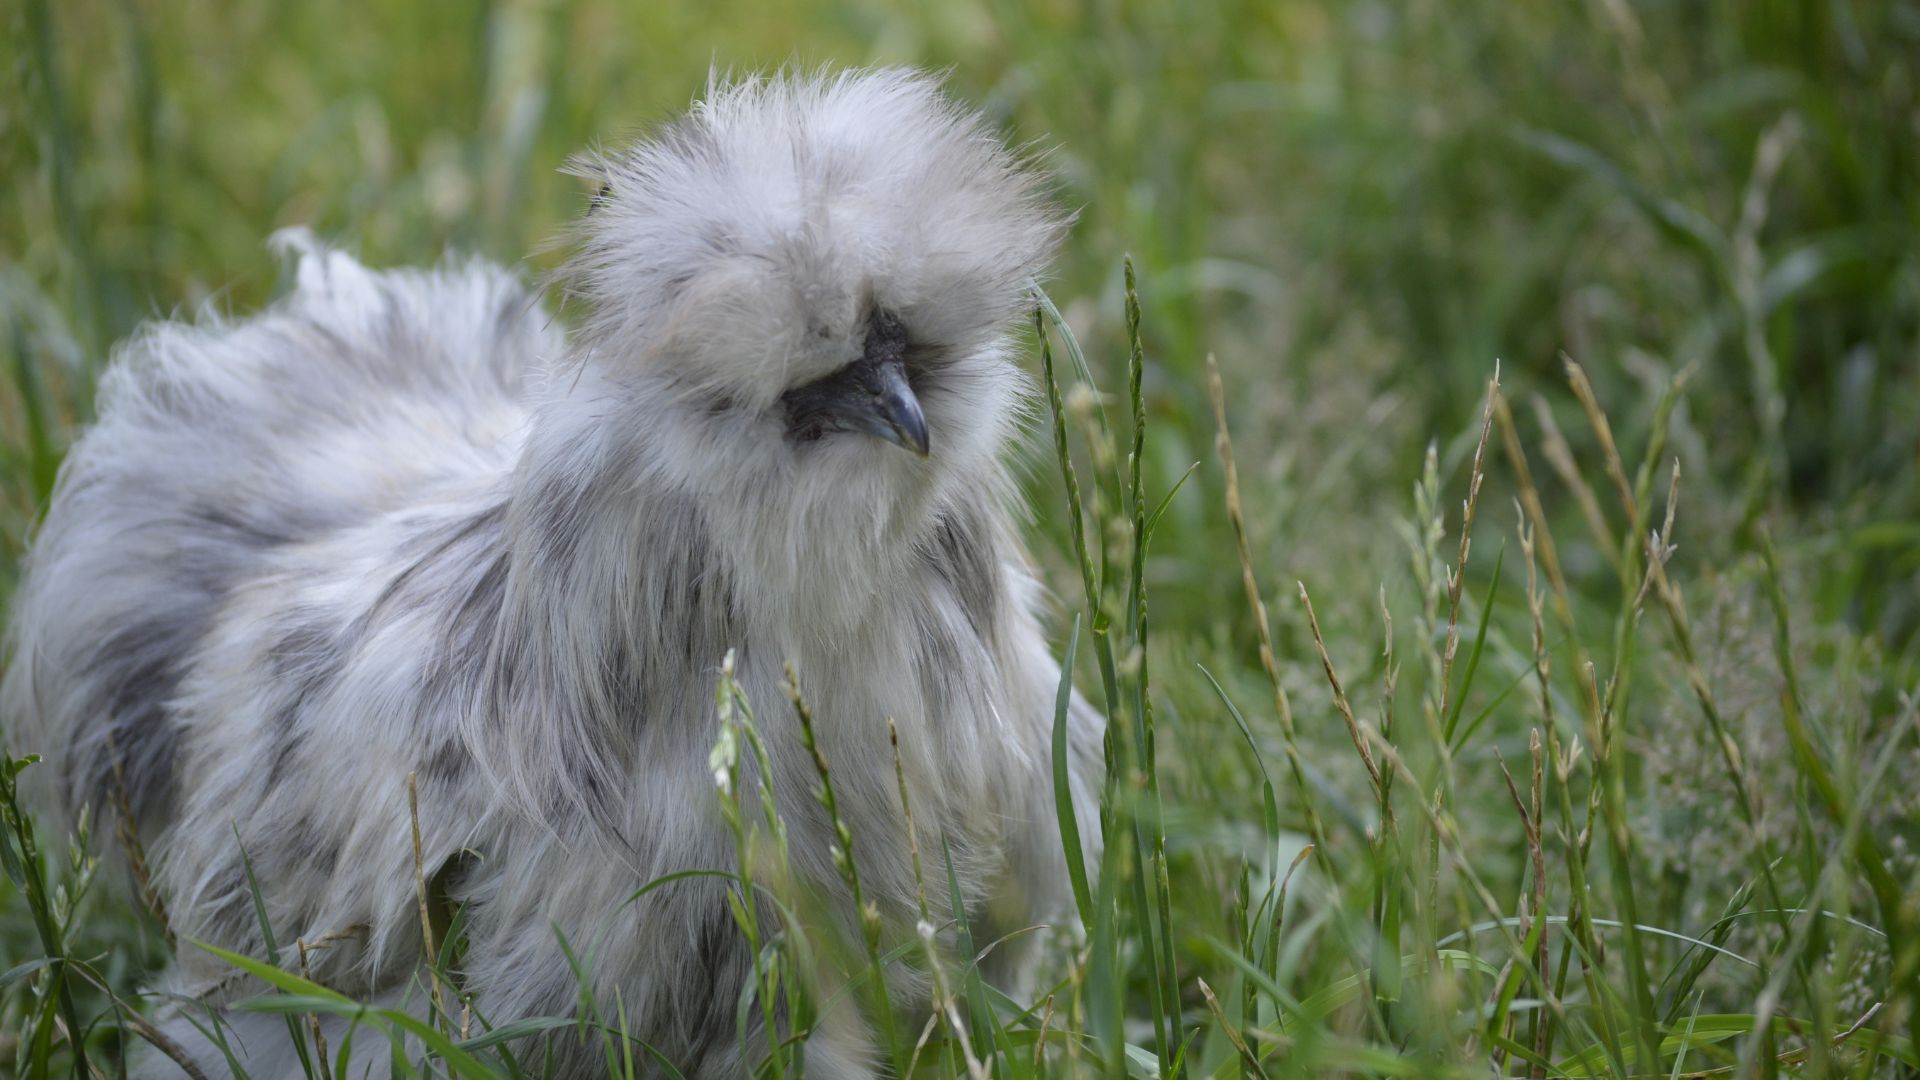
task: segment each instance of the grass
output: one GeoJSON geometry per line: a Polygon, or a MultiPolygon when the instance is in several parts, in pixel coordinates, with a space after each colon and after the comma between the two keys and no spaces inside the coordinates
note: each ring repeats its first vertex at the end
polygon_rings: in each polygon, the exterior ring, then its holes
{"type": "MultiPolygon", "coordinates": [[[[522,260],[590,195],[553,168],[570,153],[682,106],[715,64],[907,62],[951,67],[955,89],[1043,148],[1079,221],[1031,340],[1049,404],[1028,446],[1033,548],[1060,602],[1055,637],[1075,685],[1110,716],[1100,873],[1075,885],[1078,925],[1050,930],[1032,999],[1010,1000],[982,977],[969,926],[896,926],[820,906],[785,873],[784,832],[746,762],[761,752],[754,715],[805,701],[747,701],[721,680],[714,760],[739,857],[720,874],[758,962],[741,1003],[780,1001],[787,1025],[751,1054],[771,1074],[802,1072],[810,1025],[844,1001],[862,1010],[895,1072],[976,1076],[1899,1076],[1920,1072],[1920,504],[1918,9],[1913,4],[1755,0],[1571,5],[1270,3],[883,6],[818,0],[775,14],[702,7],[495,3],[356,11],[258,0],[214,13],[119,0],[26,1],[4,13],[1,154],[0,604],[110,345],[144,318],[203,308],[251,311],[278,287],[264,236],[306,222],[380,263],[425,261],[449,246],[522,260]],[[877,992],[908,968],[929,988],[930,1011],[877,992]]],[[[165,1000],[150,989],[168,948],[162,923],[90,855],[116,846],[111,806],[72,839],[33,828],[12,799],[15,761],[0,788],[0,1074],[112,1076],[165,1000]]],[[[541,1075],[518,1035],[597,1039],[610,1075],[673,1073],[629,1038],[623,1003],[584,996],[578,1013],[494,1031],[459,998],[460,921],[420,881],[432,1023],[348,999],[299,975],[305,942],[280,942],[278,964],[235,956],[322,1077],[402,1043],[422,1075],[541,1075]],[[315,1045],[315,1015],[358,1017],[350,1045],[315,1045]]],[[[820,758],[821,800],[832,814],[832,762],[820,758]]]]}

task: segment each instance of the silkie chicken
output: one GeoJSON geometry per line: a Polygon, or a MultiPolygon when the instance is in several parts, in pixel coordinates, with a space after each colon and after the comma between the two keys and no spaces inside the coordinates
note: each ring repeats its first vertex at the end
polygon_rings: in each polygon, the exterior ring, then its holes
{"type": "MultiPolygon", "coordinates": [[[[1023,549],[1009,454],[1032,398],[1013,337],[1064,225],[1036,172],[927,76],[892,70],[716,82],[703,101],[638,146],[576,162],[597,189],[555,282],[577,324],[565,332],[512,272],[477,260],[383,272],[294,233],[295,289],[256,317],[152,324],[120,348],[101,385],[99,418],[67,458],[15,600],[0,713],[15,750],[44,752],[42,788],[65,809],[121,807],[146,843],[156,890],[182,943],[165,988],[197,1001],[161,1026],[211,1076],[227,1065],[200,1030],[221,1019],[232,1051],[260,1079],[301,1074],[284,1017],[225,1009],[260,986],[185,939],[264,957],[252,880],[282,951],[305,939],[313,979],[359,998],[421,1007],[423,934],[407,796],[415,779],[423,872],[465,916],[457,986],[488,1024],[573,1012],[581,985],[624,1007],[629,1028],[692,1078],[747,1076],[766,1038],[736,1036],[736,1008],[754,960],[716,878],[686,878],[626,903],[641,885],[675,871],[736,865],[709,763],[723,656],[759,715],[797,879],[850,907],[830,852],[835,837],[782,685],[790,662],[811,707],[867,898],[895,931],[913,934],[919,901],[887,724],[894,723],[936,924],[951,921],[945,855],[978,937],[1064,918],[1073,908],[1056,820],[1051,741],[1059,668],[1041,631],[1042,596],[1023,549]],[[577,977],[558,936],[591,968],[577,977]]],[[[807,1071],[829,1079],[874,1073],[872,1022],[844,1003],[809,1041],[807,1071]]],[[[1071,792],[1089,852],[1096,847],[1102,718],[1076,698],[1069,723],[1071,792]]],[[[532,1055],[565,1078],[600,1069],[603,1051],[565,1028],[532,1055]]],[[[389,1056],[363,1035],[354,1068],[385,1076],[389,1056]]],[[[171,1058],[150,1052],[139,1075],[179,1076],[171,1058]]]]}

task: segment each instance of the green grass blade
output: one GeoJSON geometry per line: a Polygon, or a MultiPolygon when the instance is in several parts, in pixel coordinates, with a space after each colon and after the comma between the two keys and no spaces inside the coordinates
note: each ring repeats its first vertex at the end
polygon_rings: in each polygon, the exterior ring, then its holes
{"type": "Polygon", "coordinates": [[[1093,902],[1087,878],[1083,849],[1070,780],[1070,752],[1068,736],[1068,719],[1072,703],[1072,683],[1080,636],[1080,616],[1075,614],[1068,645],[1060,665],[1060,679],[1056,695],[1052,735],[1052,770],[1056,812],[1066,866],[1076,905],[1083,927],[1091,927],[1093,920],[1093,902]]]}

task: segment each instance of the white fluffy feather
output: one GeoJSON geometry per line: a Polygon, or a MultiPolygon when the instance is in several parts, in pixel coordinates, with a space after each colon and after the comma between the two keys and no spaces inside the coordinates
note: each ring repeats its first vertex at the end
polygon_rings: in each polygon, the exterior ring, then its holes
{"type": "MultiPolygon", "coordinates": [[[[589,950],[602,1001],[621,995],[636,1031],[697,1077],[741,1074],[732,1010],[749,962],[715,882],[693,879],[620,904],[656,875],[733,863],[707,766],[717,665],[730,647],[767,732],[799,873],[836,891],[826,824],[779,683],[791,660],[813,705],[869,897],[910,927],[915,895],[885,722],[894,717],[925,852],[951,842],[968,906],[1004,926],[1055,917],[1068,906],[1051,798],[1049,735],[1058,668],[1041,636],[1004,455],[1028,392],[1006,337],[1063,223],[994,133],[917,74],[885,71],[727,84],[646,143],[581,165],[607,182],[563,277],[587,314],[566,337],[510,273],[476,261],[425,271],[375,271],[299,237],[298,288],[280,304],[246,321],[156,324],[122,347],[102,386],[100,420],[70,454],[16,601],[0,714],[17,749],[45,751],[66,804],[95,800],[122,775],[180,935],[261,954],[241,859],[245,848],[282,941],[353,931],[355,939],[315,956],[315,977],[354,995],[401,994],[420,952],[405,783],[417,771],[427,865],[475,852],[449,884],[470,915],[464,983],[491,1022],[571,1011],[576,986],[550,926],[589,950]],[[796,442],[781,395],[858,360],[870,312],[883,307],[905,324],[932,452],[924,459],[857,432],[796,442]]],[[[1073,775],[1083,828],[1091,828],[1101,721],[1075,702],[1073,775]]],[[[844,1015],[817,1036],[812,1072],[860,1074],[866,1057],[860,1023],[844,1015]]],[[[224,966],[186,949],[173,970],[174,989],[222,1003],[237,991],[224,966]]],[[[260,1076],[289,1070],[278,1020],[241,1029],[260,1076]]],[[[570,1035],[554,1040],[566,1074],[586,1060],[570,1035]]]]}

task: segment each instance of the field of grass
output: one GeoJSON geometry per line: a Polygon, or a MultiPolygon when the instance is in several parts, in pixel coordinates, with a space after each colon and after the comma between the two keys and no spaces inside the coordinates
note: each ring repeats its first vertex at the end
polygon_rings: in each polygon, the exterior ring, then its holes
{"type": "MultiPolygon", "coordinates": [[[[1907,0],[1602,0],[1557,4],[1224,0],[1221,4],[801,1],[773,13],[741,5],[484,0],[412,5],[19,0],[0,13],[0,605],[111,344],[149,317],[256,310],[283,282],[263,238],[300,223],[384,266],[470,249],[541,272],[561,257],[546,244],[591,194],[556,168],[572,152],[635,133],[687,103],[714,68],[903,62],[949,69],[953,89],[1043,156],[1077,219],[1030,350],[1051,399],[1025,446],[1034,551],[1060,604],[1053,635],[1082,689],[1112,716],[1104,871],[1081,892],[1081,927],[1058,928],[1035,1001],[1009,1001],[978,979],[964,927],[882,928],[878,950],[932,974],[936,1017],[898,1013],[880,1041],[897,1073],[987,1076],[1911,1076],[1920,1072],[1920,8],[1907,0]]],[[[92,818],[94,858],[22,817],[0,782],[0,1076],[117,1075],[167,951],[164,931],[121,881],[111,807],[92,818]]],[[[785,1002],[795,1038],[762,1050],[770,1074],[801,1073],[812,960],[833,952],[796,928],[768,946],[753,994],[785,1002]]],[[[539,1075],[451,1017],[408,1043],[420,1075],[539,1075]]],[[[255,960],[264,1007],[293,1017],[358,1007],[255,960]]],[[[672,1075],[619,1037],[617,1003],[585,1001],[585,1036],[605,1041],[610,1074],[672,1075]]],[[[871,1019],[887,1014],[856,942],[849,987],[871,1019]]],[[[720,687],[737,753],[751,753],[751,714],[720,687]]],[[[747,847],[769,843],[755,800],[730,807],[747,847]]],[[[368,1012],[355,1061],[374,1053],[396,1021],[368,1012]]]]}

